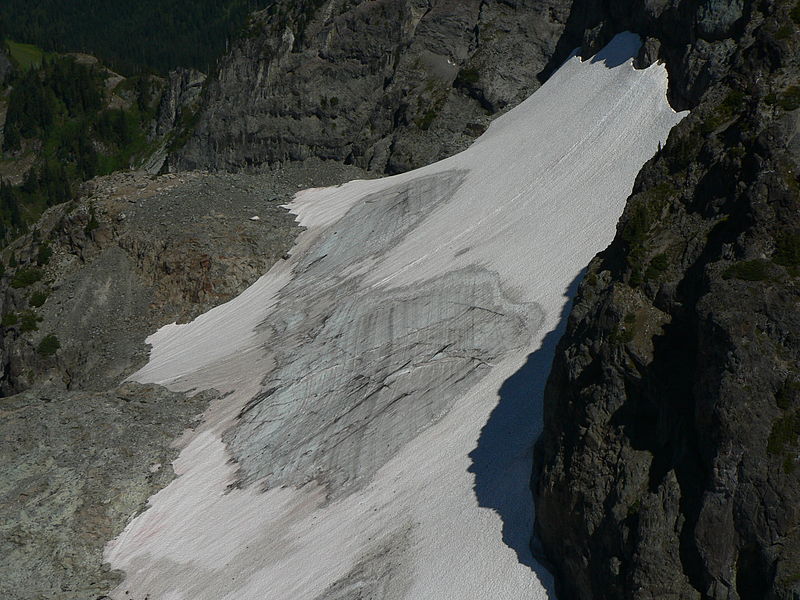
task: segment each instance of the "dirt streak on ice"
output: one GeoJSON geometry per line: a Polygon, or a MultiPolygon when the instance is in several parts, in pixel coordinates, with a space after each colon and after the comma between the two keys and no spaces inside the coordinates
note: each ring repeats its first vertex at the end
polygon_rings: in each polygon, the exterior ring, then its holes
{"type": "Polygon", "coordinates": [[[628,59],[639,49],[638,37],[623,33],[592,62],[572,58],[533,96],[495,122],[469,150],[429,167],[383,180],[363,181],[300,193],[291,207],[307,230],[301,236],[291,258],[281,263],[240,296],[185,325],[164,327],[147,340],[153,344],[150,363],[133,377],[136,381],[161,383],[177,390],[214,388],[230,394],[209,409],[204,425],[181,442],[184,448],[174,466],[180,477],[152,498],[149,505],[106,550],[106,560],[128,576],[112,597],[187,600],[210,599],[315,599],[343,579],[379,545],[403,537],[406,550],[389,566],[376,563],[375,569],[393,568],[395,583],[382,588],[382,598],[545,598],[547,589],[502,541],[500,518],[476,502],[468,456],[497,400],[497,391],[557,324],[567,286],[594,255],[610,242],[636,174],[683,115],[673,112],[666,101],[667,74],[661,64],[636,72],[628,59]],[[383,290],[425,281],[473,265],[491,270],[525,302],[538,303],[546,319],[530,346],[505,357],[440,420],[403,447],[372,479],[366,489],[327,504],[324,489],[314,483],[298,488],[228,487],[236,482],[236,469],[221,439],[244,404],[261,390],[262,378],[275,366],[269,340],[257,327],[268,315],[291,277],[299,255],[332,235],[338,221],[365,197],[412,179],[453,170],[466,171],[466,179],[449,202],[438,205],[409,236],[377,257],[363,285],[383,290]]]}

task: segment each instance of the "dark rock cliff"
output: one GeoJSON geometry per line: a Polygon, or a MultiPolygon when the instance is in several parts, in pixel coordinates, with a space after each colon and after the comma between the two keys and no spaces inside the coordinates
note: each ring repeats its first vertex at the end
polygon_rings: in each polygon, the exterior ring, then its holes
{"type": "Polygon", "coordinates": [[[622,29],[636,30],[647,39],[640,63],[662,58],[668,64],[672,105],[694,111],[672,133],[667,144],[641,171],[612,245],[591,263],[558,349],[545,394],[545,430],[537,445],[534,480],[539,541],[535,545],[556,572],[561,600],[611,598],[759,599],[800,597],[800,455],[800,212],[800,109],[800,6],[792,2],[692,1],[598,2],[576,1],[558,51],[583,43],[588,52],[622,29]]]}
{"type": "Polygon", "coordinates": [[[490,2],[482,0],[311,0],[304,2],[281,1],[254,16],[247,31],[220,64],[208,87],[203,111],[186,146],[170,158],[169,168],[239,169],[315,157],[344,161],[379,172],[398,172],[427,164],[463,149],[486,128],[491,116],[520,102],[539,86],[537,77],[553,54],[567,17],[569,3],[563,0],[490,2]]]}

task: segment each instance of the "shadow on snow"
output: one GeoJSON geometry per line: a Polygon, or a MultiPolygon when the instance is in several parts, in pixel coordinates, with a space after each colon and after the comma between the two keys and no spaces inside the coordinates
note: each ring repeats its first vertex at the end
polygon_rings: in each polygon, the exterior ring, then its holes
{"type": "Polygon", "coordinates": [[[642,45],[642,41],[639,35],[627,31],[618,34],[603,48],[591,59],[591,63],[603,62],[607,68],[615,68],[631,60],[636,58],[642,45]]]}
{"type": "Polygon", "coordinates": [[[534,511],[530,483],[533,459],[533,445],[541,432],[543,419],[543,392],[551,367],[557,344],[564,332],[574,296],[585,270],[575,278],[566,291],[565,298],[558,325],[545,336],[539,349],[530,354],[522,367],[504,382],[499,391],[499,401],[482,430],[476,447],[469,455],[473,465],[467,470],[475,476],[474,489],[479,505],[497,512],[503,523],[503,542],[516,552],[519,562],[535,571],[551,598],[555,599],[552,577],[533,557],[530,547],[533,530],[534,511]]]}

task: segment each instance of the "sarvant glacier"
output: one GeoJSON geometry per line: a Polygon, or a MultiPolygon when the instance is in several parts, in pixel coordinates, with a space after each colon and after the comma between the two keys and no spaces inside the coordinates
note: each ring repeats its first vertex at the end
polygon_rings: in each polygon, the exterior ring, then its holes
{"type": "Polygon", "coordinates": [[[532,529],[532,502],[528,488],[532,446],[541,424],[541,391],[570,292],[591,258],[609,244],[637,173],[684,114],[673,112],[666,99],[667,75],[662,64],[635,71],[631,60],[641,46],[638,36],[623,33],[591,60],[571,57],[533,96],[500,118],[467,151],[425,168],[393,177],[300,192],[290,207],[305,228],[291,254],[240,296],[185,325],[168,325],[151,336],[151,361],[131,378],[182,391],[214,388],[225,395],[208,409],[203,425],[183,436],[173,483],[150,499],[150,505],[106,549],[106,560],[127,576],[112,598],[161,600],[338,599],[352,598],[493,599],[553,597],[548,574],[536,565],[527,548],[532,529]],[[515,376],[525,410],[510,413],[501,389],[515,376]]]}

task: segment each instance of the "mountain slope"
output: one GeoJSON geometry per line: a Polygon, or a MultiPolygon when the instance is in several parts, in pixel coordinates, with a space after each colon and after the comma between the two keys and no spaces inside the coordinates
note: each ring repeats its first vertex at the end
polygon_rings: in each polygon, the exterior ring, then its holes
{"type": "Polygon", "coordinates": [[[589,46],[628,26],[650,37],[651,58],[664,57],[671,72],[670,96],[693,107],[692,115],[675,128],[663,150],[641,171],[611,247],[591,263],[554,361],[545,396],[545,423],[536,458],[537,531],[560,584],[560,598],[795,598],[799,592],[800,548],[797,535],[798,359],[798,158],[800,12],[795,2],[731,3],[608,3],[579,2],[574,5],[565,46],[584,38],[589,46]]]}
{"type": "MultiPolygon", "coordinates": [[[[205,76],[197,71],[173,70],[165,80],[148,74],[125,78],[110,70],[94,57],[82,54],[61,55],[45,53],[36,47],[9,43],[9,47],[29,51],[27,63],[19,51],[10,52],[8,66],[0,64],[0,190],[0,246],[4,247],[35,224],[45,209],[76,199],[80,184],[95,177],[147,164],[154,173],[159,169],[168,148],[176,142],[197,106],[205,76]]],[[[8,56],[0,51],[0,63],[8,56]]]]}
{"type": "Polygon", "coordinates": [[[185,148],[170,159],[172,169],[239,169],[316,157],[349,162],[379,172],[397,173],[425,165],[465,149],[487,127],[491,116],[521,102],[540,85],[537,76],[551,58],[566,19],[568,3],[562,0],[486,2],[479,0],[309,0],[302,2],[283,0],[253,16],[248,30],[223,59],[208,89],[206,105],[185,148]]]}
{"type": "Polygon", "coordinates": [[[132,515],[144,509],[148,498],[176,476],[170,464],[177,456],[174,439],[197,421],[213,394],[175,394],[160,387],[125,383],[121,380],[147,362],[148,349],[143,340],[155,329],[172,321],[189,319],[237,295],[287,252],[300,229],[280,203],[289,201],[300,186],[337,184],[361,175],[356,169],[326,164],[257,176],[193,173],[153,177],[143,172],[127,172],[92,180],[75,201],[48,209],[33,229],[8,247],[18,264],[0,278],[2,342],[0,348],[0,529],[0,597],[21,600],[99,598],[120,582],[122,574],[102,564],[103,548],[108,539],[122,532],[132,515]]]}
{"type": "Polygon", "coordinates": [[[151,505],[107,550],[107,560],[128,575],[111,597],[229,598],[484,597],[547,596],[526,546],[532,528],[526,482],[535,423],[501,433],[495,428],[510,401],[509,382],[523,373],[527,387],[542,386],[543,371],[530,372],[532,364],[548,364],[566,297],[590,257],[608,243],[636,173],[683,115],[672,111],[666,101],[666,71],[659,65],[637,72],[629,63],[639,50],[638,37],[621,35],[591,61],[569,60],[537,93],[500,119],[467,151],[429,167],[395,177],[303,192],[291,206],[306,229],[289,257],[236,299],[185,325],[164,327],[149,339],[153,346],[150,363],[132,378],[166,385],[174,391],[213,388],[229,396],[212,406],[203,425],[189,438],[175,466],[180,478],[151,499],[151,505]]]}

